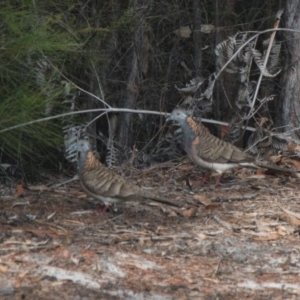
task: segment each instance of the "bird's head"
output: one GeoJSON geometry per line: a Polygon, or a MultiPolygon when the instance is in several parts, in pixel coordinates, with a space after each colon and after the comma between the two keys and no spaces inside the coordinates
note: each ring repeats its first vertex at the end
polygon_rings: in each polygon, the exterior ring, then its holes
{"type": "Polygon", "coordinates": [[[176,121],[180,123],[181,123],[185,122],[189,115],[187,111],[183,109],[174,109],[171,114],[166,120],[167,122],[170,121],[176,121]]]}
{"type": "Polygon", "coordinates": [[[78,153],[79,152],[87,152],[91,150],[91,146],[89,142],[85,140],[79,140],[76,145],[78,153]]]}
{"type": "Polygon", "coordinates": [[[73,143],[67,148],[67,152],[71,153],[76,151],[79,152],[87,152],[91,150],[91,147],[89,142],[85,140],[78,140],[77,142],[73,143]]]}

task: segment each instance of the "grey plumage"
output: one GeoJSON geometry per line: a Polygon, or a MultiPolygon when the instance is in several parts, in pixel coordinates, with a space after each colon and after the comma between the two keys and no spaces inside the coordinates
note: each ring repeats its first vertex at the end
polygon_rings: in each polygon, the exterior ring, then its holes
{"type": "Polygon", "coordinates": [[[96,159],[91,150],[89,142],[84,140],[79,140],[76,145],[77,151],[79,152],[78,169],[79,177],[82,187],[86,194],[87,194],[98,200],[100,200],[106,205],[107,205],[124,201],[131,201],[133,200],[142,202],[148,199],[154,200],[154,201],[170,205],[180,207],[180,204],[168,199],[162,197],[152,192],[146,190],[126,180],[114,171],[105,167],[100,161],[96,159]]]}
{"type": "MultiPolygon", "coordinates": [[[[294,172],[288,169],[279,167],[271,163],[258,161],[253,157],[237,147],[214,136],[209,131],[203,124],[196,122],[184,109],[174,109],[170,116],[167,119],[167,121],[177,121],[181,127],[183,132],[183,145],[190,159],[196,164],[205,169],[217,171],[220,175],[224,172],[235,167],[242,166],[257,168],[261,167],[284,172],[294,172]]],[[[217,182],[219,184],[219,177],[217,182]]]]}

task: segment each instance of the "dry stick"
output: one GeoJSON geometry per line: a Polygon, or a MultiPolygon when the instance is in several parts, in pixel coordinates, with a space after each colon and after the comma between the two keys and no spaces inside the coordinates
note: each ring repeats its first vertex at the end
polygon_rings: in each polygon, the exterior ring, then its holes
{"type": "MultiPolygon", "coordinates": [[[[255,93],[253,97],[253,100],[250,107],[250,112],[248,116],[248,118],[251,117],[252,111],[253,111],[257,96],[259,90],[263,75],[263,73],[261,70],[260,74],[256,87],[255,93]]],[[[265,70],[268,60],[271,50],[275,38],[276,32],[275,30],[271,35],[268,47],[263,65],[263,70],[265,70]]],[[[279,25],[280,21],[280,18],[283,12],[283,10],[281,10],[277,13],[276,17],[277,19],[274,25],[274,29],[277,29],[279,25]]]]}
{"type": "MultiPolygon", "coordinates": [[[[51,61],[46,57],[45,58],[54,69],[63,77],[69,82],[76,87],[76,88],[94,98],[109,108],[111,108],[111,107],[105,100],[100,98],[93,94],[81,88],[64,75],[55,65],[53,65],[51,61]]],[[[106,113],[108,125],[110,128],[110,124],[107,112],[106,112],[102,114],[101,114],[88,123],[85,127],[86,128],[89,126],[95,121],[101,117],[106,113]]],[[[94,69],[97,79],[99,87],[100,93],[101,91],[102,98],[104,98],[104,95],[99,78],[94,65],[92,61],[92,65],[94,69]]]]}
{"type": "MultiPolygon", "coordinates": [[[[112,108],[109,104],[102,99],[91,93],[85,90],[77,85],[68,78],[61,72],[60,71],[57,67],[53,65],[51,61],[46,57],[45,58],[54,69],[63,77],[70,83],[78,89],[83,92],[87,94],[93,98],[94,98],[99,101],[103,104],[109,108],[112,108]]],[[[101,87],[100,87],[102,95],[103,95],[103,93],[101,87]]],[[[97,78],[99,77],[96,74],[97,78]]]]}
{"type": "MultiPolygon", "coordinates": [[[[77,114],[87,113],[96,112],[114,112],[116,113],[121,112],[138,113],[151,114],[162,115],[162,113],[154,111],[142,110],[137,110],[129,109],[123,108],[125,109],[119,108],[108,108],[106,109],[90,109],[77,111],[66,113],[60,114],[53,116],[43,118],[27,122],[13,126],[0,130],[0,133],[4,132],[18,128],[36,123],[47,121],[67,116],[77,114]]],[[[170,115],[169,112],[168,114],[164,114],[166,115],[170,115]]]]}
{"type": "Polygon", "coordinates": [[[216,270],[215,269],[214,275],[216,276],[218,273],[218,269],[219,271],[220,264],[223,258],[222,255],[219,259],[216,270]]]}
{"type": "MultiPolygon", "coordinates": [[[[108,108],[106,109],[93,109],[83,110],[66,113],[60,114],[53,116],[43,118],[27,122],[13,126],[0,130],[0,133],[15,129],[29,125],[36,123],[47,121],[71,115],[78,114],[96,112],[103,112],[108,113],[112,112],[117,113],[122,112],[131,113],[148,114],[161,115],[168,116],[171,114],[169,113],[163,113],[156,111],[142,110],[138,110],[123,108],[108,108]]],[[[216,121],[207,119],[201,119],[205,122],[214,124],[218,124],[228,126],[227,122],[216,121]]],[[[251,127],[246,127],[247,130],[251,131],[255,131],[255,128],[251,127]]]]}
{"type": "Polygon", "coordinates": [[[51,184],[50,183],[49,188],[55,188],[55,189],[61,186],[74,181],[79,179],[78,175],[75,175],[73,178],[69,179],[57,184],[51,184]]]}
{"type": "MultiPolygon", "coordinates": [[[[96,99],[99,100],[105,104],[109,107],[111,107],[104,99],[104,92],[103,92],[100,80],[96,71],[96,69],[93,62],[91,62],[97,78],[99,89],[100,90],[102,99],[96,99]]],[[[89,126],[98,119],[102,117],[105,114],[106,116],[107,121],[109,129],[109,132],[111,132],[111,123],[107,113],[103,113],[104,114],[101,114],[96,117],[87,124],[86,124],[84,128],[87,128],[89,126]]],[[[57,69],[60,74],[64,76],[61,72],[57,69]]],[[[57,67],[53,66],[54,67],[56,68],[57,67]]],[[[109,138],[111,138],[110,135],[109,138]]]]}
{"type": "MultiPolygon", "coordinates": [[[[98,119],[102,117],[104,115],[106,115],[107,119],[107,122],[109,127],[109,131],[111,131],[110,125],[111,126],[108,116],[108,113],[106,112],[104,112],[102,113],[96,117],[87,124],[84,126],[84,130],[85,129],[88,127],[94,122],[98,119]]],[[[111,138],[110,136],[109,138],[111,138]]]]}
{"type": "MultiPolygon", "coordinates": [[[[25,126],[40,122],[47,121],[59,118],[76,114],[88,113],[93,112],[107,112],[105,113],[114,112],[120,112],[150,114],[170,116],[170,113],[163,113],[155,111],[143,110],[139,110],[116,108],[111,108],[108,104],[98,97],[74,84],[75,87],[93,97],[97,99],[105,105],[110,108],[104,109],[92,109],[66,113],[39,119],[27,122],[13,126],[0,130],[0,133],[19,128],[25,126]]],[[[288,31],[300,34],[299,30],[288,29],[280,28],[270,29],[260,32],[256,34],[245,42],[231,58],[221,69],[215,77],[217,79],[221,73],[238,54],[240,50],[244,48],[244,47],[258,36],[262,34],[274,31],[288,31]]],[[[202,119],[203,122],[222,125],[228,126],[228,122],[224,122],[206,119],[202,119]]],[[[256,129],[252,127],[247,127],[244,129],[254,132],[256,129]]],[[[299,128],[290,131],[298,130],[299,128]]],[[[69,82],[73,83],[69,79],[69,82]]],[[[63,75],[64,79],[66,77],[63,75]]]]}
{"type": "Polygon", "coordinates": [[[224,65],[215,77],[216,80],[220,75],[226,68],[231,62],[234,58],[235,59],[239,52],[260,35],[266,33],[276,31],[288,31],[300,34],[300,32],[299,30],[280,28],[272,28],[274,29],[269,29],[259,32],[258,33],[254,35],[245,42],[232,56],[224,65]]]}
{"type": "Polygon", "coordinates": [[[259,144],[263,141],[269,138],[269,136],[266,136],[262,138],[256,142],[252,145],[250,145],[252,146],[248,148],[247,147],[246,152],[250,150],[259,144]]]}
{"type": "MultiPolygon", "coordinates": [[[[38,119],[23,123],[13,126],[0,130],[0,133],[6,132],[15,129],[29,125],[42,122],[60,118],[63,117],[77,114],[90,113],[92,112],[119,113],[119,112],[134,113],[149,114],[169,116],[171,114],[169,113],[162,113],[157,111],[143,110],[138,110],[123,108],[108,108],[106,109],[92,109],[76,111],[60,114],[53,116],[38,119]]],[[[217,121],[203,118],[202,121],[206,123],[216,124],[228,126],[228,122],[217,121]]],[[[289,138],[285,136],[288,132],[282,134],[278,133],[271,133],[271,136],[276,136],[280,138],[292,140],[294,141],[294,139],[289,138]]],[[[249,131],[255,132],[257,130],[254,128],[248,126],[244,128],[249,131]]],[[[295,131],[300,129],[300,127],[298,127],[290,130],[289,132],[295,131]]]]}
{"type": "MultiPolygon", "coordinates": [[[[300,31],[298,30],[291,29],[277,28],[272,28],[274,29],[269,29],[265,30],[254,35],[245,42],[232,56],[224,65],[219,72],[215,75],[215,79],[217,79],[220,75],[226,68],[236,57],[240,51],[244,48],[251,42],[256,39],[259,35],[270,32],[283,31],[287,31],[296,33],[300,34],[300,31]]],[[[253,130],[253,128],[247,126],[245,129],[250,131],[255,131],[255,129],[253,130]]],[[[218,124],[225,125],[218,122],[207,122],[209,123],[210,123],[218,124]]],[[[203,118],[204,123],[208,121],[204,119],[203,118]]],[[[296,129],[294,129],[290,131],[294,131],[296,129]]]]}
{"type": "MultiPolygon", "coordinates": [[[[93,109],[83,110],[66,113],[56,115],[27,122],[13,126],[0,130],[0,134],[1,133],[22,127],[33,124],[51,120],[56,119],[67,116],[86,113],[97,112],[112,113],[110,112],[119,113],[119,112],[134,113],[149,114],[169,116],[171,114],[169,113],[163,113],[156,111],[142,110],[138,110],[122,108],[109,108],[107,109],[93,109]]],[[[202,120],[203,122],[228,126],[228,122],[217,121],[203,118],[202,120]]],[[[286,133],[271,133],[270,132],[271,136],[276,136],[280,138],[295,141],[295,139],[288,138],[286,135],[288,132],[284,132],[286,133]]],[[[252,132],[256,131],[256,129],[252,127],[247,126],[245,129],[252,132]]],[[[290,132],[295,131],[300,129],[300,127],[296,127],[298,128],[294,128],[289,131],[290,132]]]]}
{"type": "MultiPolygon", "coordinates": [[[[300,34],[299,30],[280,28],[274,28],[272,29],[268,29],[258,33],[253,36],[246,41],[232,56],[224,65],[219,72],[215,75],[215,79],[217,79],[220,75],[226,68],[236,57],[240,51],[244,48],[251,42],[256,39],[259,35],[270,32],[276,33],[274,32],[279,31],[287,31],[300,34]]],[[[280,138],[280,137],[284,139],[295,141],[295,139],[292,139],[285,136],[288,132],[282,134],[275,133],[271,133],[271,136],[276,136],[280,138]]],[[[248,126],[244,129],[251,131],[257,131],[251,127],[248,127],[248,126]]],[[[292,132],[300,129],[300,126],[299,128],[295,128],[290,130],[289,132],[292,132]]],[[[281,15],[281,11],[279,11],[276,17],[279,19],[281,15]]],[[[220,124],[219,122],[207,122],[209,123],[220,124]]],[[[204,123],[208,120],[203,119],[204,123]]],[[[252,102],[252,103],[254,107],[254,102],[252,102]]],[[[259,143],[259,142],[260,141],[256,142],[259,143]]],[[[276,22],[275,25],[276,27],[276,22]]],[[[269,46],[270,48],[270,43],[269,46]]]]}
{"type": "Polygon", "coordinates": [[[259,194],[257,193],[252,193],[254,194],[246,195],[239,195],[227,196],[227,195],[223,197],[212,197],[210,200],[215,203],[218,202],[224,202],[239,201],[250,200],[254,198],[259,194]]]}
{"type": "Polygon", "coordinates": [[[213,219],[226,228],[230,230],[239,230],[242,228],[239,226],[237,226],[233,224],[231,224],[225,221],[220,219],[218,216],[214,215],[213,219]]]}

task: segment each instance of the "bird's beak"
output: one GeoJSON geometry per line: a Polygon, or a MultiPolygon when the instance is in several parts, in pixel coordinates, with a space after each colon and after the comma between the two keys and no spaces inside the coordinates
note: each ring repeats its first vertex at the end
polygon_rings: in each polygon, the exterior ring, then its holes
{"type": "Polygon", "coordinates": [[[173,121],[174,119],[173,115],[169,115],[166,120],[166,122],[173,121]]]}

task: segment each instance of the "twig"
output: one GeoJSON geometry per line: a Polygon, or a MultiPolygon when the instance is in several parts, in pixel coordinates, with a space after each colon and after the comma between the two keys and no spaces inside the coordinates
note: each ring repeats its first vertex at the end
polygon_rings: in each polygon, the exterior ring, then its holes
{"type": "Polygon", "coordinates": [[[221,256],[218,262],[217,267],[214,273],[215,277],[218,273],[219,267],[223,257],[221,256]]]}
{"type": "Polygon", "coordinates": [[[219,197],[214,197],[210,199],[212,203],[213,202],[221,202],[238,201],[249,200],[254,198],[257,197],[258,193],[253,193],[255,194],[247,195],[239,195],[229,196],[225,198],[219,197]]]}
{"type": "Polygon", "coordinates": [[[51,61],[45,56],[44,56],[45,58],[54,69],[63,77],[79,90],[87,94],[93,98],[97,99],[99,101],[109,108],[111,108],[111,106],[106,102],[102,99],[101,99],[95,95],[85,90],[77,85],[68,78],[61,72],[60,71],[57,67],[53,65],[51,61]]]}
{"type": "Polygon", "coordinates": [[[215,79],[217,79],[220,75],[226,68],[236,57],[242,49],[246,47],[246,46],[260,35],[263,34],[270,32],[277,31],[288,31],[300,34],[300,32],[299,30],[280,28],[271,28],[273,29],[269,29],[259,32],[247,40],[232,56],[224,65],[220,70],[215,76],[215,79]]]}
{"type": "Polygon", "coordinates": [[[49,188],[57,188],[68,183],[75,181],[79,179],[78,175],[76,175],[72,178],[67,180],[60,183],[54,184],[55,185],[50,185],[49,188]]]}
{"type": "MultiPolygon", "coordinates": [[[[263,65],[263,70],[265,70],[268,60],[271,50],[276,33],[276,31],[273,31],[271,35],[268,47],[263,65]]],[[[259,88],[260,88],[260,84],[262,80],[263,74],[262,70],[260,73],[260,74],[256,87],[255,93],[254,94],[252,104],[251,102],[249,117],[252,113],[256,100],[259,88]]],[[[276,18],[277,16],[277,19],[274,25],[274,29],[277,29],[279,25],[280,21],[281,14],[283,13],[282,9],[281,11],[277,13],[276,18]]]]}
{"type": "Polygon", "coordinates": [[[220,224],[226,228],[230,230],[234,230],[236,231],[241,229],[241,227],[239,227],[224,221],[219,218],[218,216],[214,215],[214,217],[213,217],[215,221],[216,221],[220,224]]]}
{"type": "MultiPolygon", "coordinates": [[[[108,108],[106,109],[92,109],[76,111],[60,114],[56,115],[27,122],[13,126],[0,130],[0,133],[15,129],[36,123],[38,123],[51,120],[56,119],[67,116],[78,114],[97,112],[114,113],[118,113],[122,112],[127,113],[150,114],[159,115],[169,116],[171,114],[169,113],[164,113],[156,111],[142,110],[138,110],[123,108],[108,108]]],[[[207,122],[208,123],[224,125],[228,126],[228,122],[224,122],[206,119],[202,119],[203,122],[207,122]]],[[[252,127],[246,127],[247,130],[251,131],[255,131],[256,129],[252,127]]]]}

